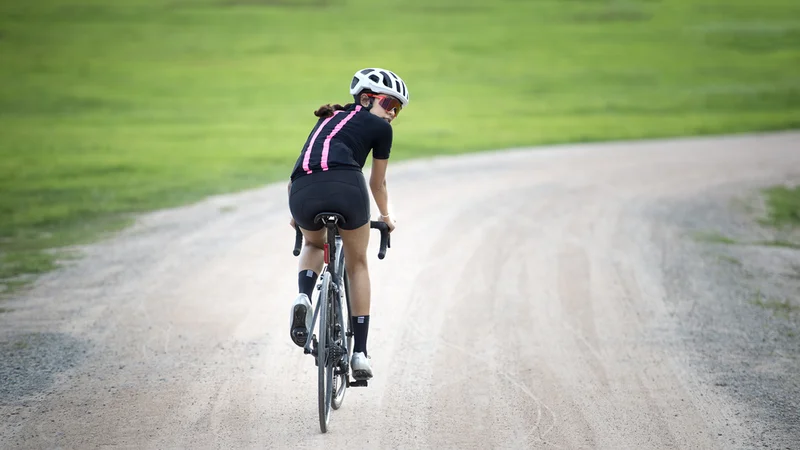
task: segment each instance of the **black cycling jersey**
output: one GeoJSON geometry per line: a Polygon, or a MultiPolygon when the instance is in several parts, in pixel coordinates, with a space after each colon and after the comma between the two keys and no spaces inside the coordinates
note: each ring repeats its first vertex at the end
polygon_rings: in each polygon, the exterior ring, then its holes
{"type": "Polygon", "coordinates": [[[362,170],[370,151],[373,150],[373,157],[377,159],[389,159],[393,136],[391,124],[371,113],[361,105],[352,104],[343,110],[335,111],[333,116],[326,118],[320,118],[310,134],[297,160],[291,176],[292,180],[310,174],[331,169],[349,169],[362,170]]]}

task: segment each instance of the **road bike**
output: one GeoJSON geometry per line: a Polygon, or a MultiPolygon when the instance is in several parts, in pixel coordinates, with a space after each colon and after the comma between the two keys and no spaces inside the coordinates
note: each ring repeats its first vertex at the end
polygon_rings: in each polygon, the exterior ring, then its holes
{"type": "MultiPolygon", "coordinates": [[[[310,337],[306,342],[303,353],[315,356],[315,363],[318,368],[318,403],[320,428],[323,434],[327,432],[332,408],[336,410],[341,407],[347,387],[367,387],[367,380],[350,379],[350,358],[352,354],[353,331],[350,316],[351,306],[350,299],[349,280],[345,265],[343,246],[338,225],[345,222],[344,217],[336,213],[324,212],[317,215],[313,221],[323,224],[326,229],[326,240],[324,246],[324,265],[315,288],[319,293],[309,331],[310,337]],[[318,333],[312,333],[318,323],[318,333]]],[[[381,238],[378,258],[383,259],[390,244],[390,234],[386,223],[379,221],[370,221],[370,227],[381,231],[381,238]]],[[[297,226],[294,255],[299,256],[303,235],[297,226]]]]}

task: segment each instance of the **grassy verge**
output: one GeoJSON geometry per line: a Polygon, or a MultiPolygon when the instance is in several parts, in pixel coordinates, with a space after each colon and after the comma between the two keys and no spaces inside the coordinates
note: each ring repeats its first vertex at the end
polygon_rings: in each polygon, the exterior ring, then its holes
{"type": "Polygon", "coordinates": [[[794,304],[788,299],[777,299],[767,298],[762,295],[760,291],[759,291],[752,302],[755,305],[771,311],[777,316],[781,317],[788,320],[796,315],[800,310],[800,306],[794,304]]]}
{"type": "Polygon", "coordinates": [[[784,237],[768,240],[763,240],[747,242],[741,242],[715,231],[698,231],[693,234],[694,239],[703,242],[718,244],[727,244],[756,245],[800,249],[800,243],[795,242],[800,226],[800,186],[791,187],[783,186],[774,186],[762,191],[766,205],[766,216],[757,220],[762,224],[787,233],[781,233],[784,237]]]}
{"type": "Polygon", "coordinates": [[[737,244],[737,241],[716,231],[698,231],[693,234],[694,238],[699,241],[704,242],[719,244],[737,244]]]}
{"type": "Polygon", "coordinates": [[[800,227],[800,185],[792,188],[784,186],[775,186],[764,191],[767,205],[767,216],[763,222],[772,226],[780,228],[796,228],[800,227]]]}
{"type": "Polygon", "coordinates": [[[0,3],[0,271],[1,284],[18,283],[21,275],[50,270],[57,256],[43,250],[76,242],[124,225],[131,213],[176,205],[285,178],[314,120],[311,111],[324,102],[347,102],[346,86],[355,69],[375,65],[391,67],[408,81],[413,102],[396,123],[393,159],[551,143],[800,128],[800,21],[800,3],[772,0],[755,3],[743,0],[608,1],[418,0],[391,2],[328,0],[38,0],[0,3]]]}

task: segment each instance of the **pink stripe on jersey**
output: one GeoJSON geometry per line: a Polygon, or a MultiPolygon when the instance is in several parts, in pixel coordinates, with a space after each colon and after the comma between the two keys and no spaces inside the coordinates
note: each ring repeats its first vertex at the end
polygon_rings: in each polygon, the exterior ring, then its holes
{"type": "Polygon", "coordinates": [[[309,166],[312,148],[318,136],[327,123],[336,115],[334,115],[324,120],[317,129],[312,138],[309,142],[304,158],[303,164],[303,168],[307,174],[313,173],[309,166]]]}
{"type": "Polygon", "coordinates": [[[334,128],[330,135],[328,135],[324,142],[323,146],[323,150],[321,163],[323,172],[328,170],[328,160],[330,141],[344,126],[356,113],[360,111],[362,107],[361,105],[357,105],[355,109],[334,128]]]}

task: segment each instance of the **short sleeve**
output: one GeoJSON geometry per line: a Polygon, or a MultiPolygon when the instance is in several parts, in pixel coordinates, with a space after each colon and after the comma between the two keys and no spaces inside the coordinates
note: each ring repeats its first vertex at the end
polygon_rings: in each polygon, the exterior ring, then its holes
{"type": "Polygon", "coordinates": [[[393,137],[393,127],[388,123],[382,121],[383,126],[377,130],[375,139],[373,143],[373,157],[376,159],[389,159],[393,137]]]}

